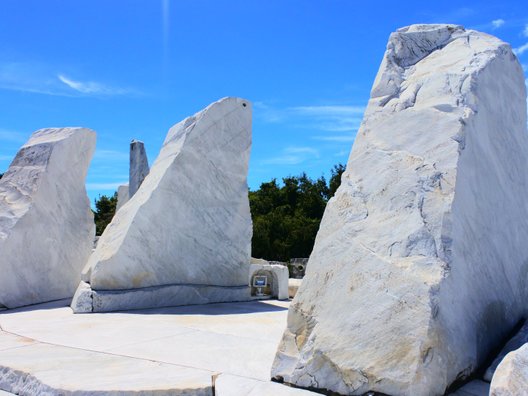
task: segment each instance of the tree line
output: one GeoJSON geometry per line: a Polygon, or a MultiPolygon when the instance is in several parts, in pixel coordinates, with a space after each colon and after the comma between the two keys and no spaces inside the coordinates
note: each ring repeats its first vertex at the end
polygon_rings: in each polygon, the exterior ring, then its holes
{"type": "Polygon", "coordinates": [[[345,169],[344,164],[338,164],[331,169],[330,178],[328,182],[323,175],[314,181],[305,174],[283,178],[280,185],[275,178],[269,182],[261,184],[258,190],[248,192],[253,223],[252,256],[277,261],[288,261],[292,258],[307,258],[311,253],[315,239],[327,202],[334,194],[340,184],[341,175],[345,169]]]}

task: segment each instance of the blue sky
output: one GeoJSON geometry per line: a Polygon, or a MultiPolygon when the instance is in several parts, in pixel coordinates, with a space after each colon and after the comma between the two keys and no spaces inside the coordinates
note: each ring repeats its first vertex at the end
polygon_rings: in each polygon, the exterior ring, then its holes
{"type": "Polygon", "coordinates": [[[88,175],[87,188],[91,199],[100,194],[109,194],[128,179],[128,149],[131,138],[143,139],[152,165],[169,127],[221,97],[240,96],[253,101],[253,142],[248,181],[250,188],[256,189],[261,182],[306,171],[312,178],[327,174],[334,164],[346,161],[390,32],[413,23],[454,23],[491,33],[510,43],[515,49],[522,64],[528,65],[528,6],[525,1],[411,1],[403,2],[383,1],[237,0],[126,0],[57,1],[0,0],[0,172],[6,170],[15,153],[33,131],[43,127],[86,126],[98,132],[97,150],[88,175]]]}

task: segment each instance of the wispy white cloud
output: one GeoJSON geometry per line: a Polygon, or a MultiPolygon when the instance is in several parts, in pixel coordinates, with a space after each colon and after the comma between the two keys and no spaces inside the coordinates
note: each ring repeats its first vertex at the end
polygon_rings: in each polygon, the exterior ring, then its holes
{"type": "Polygon", "coordinates": [[[305,121],[310,124],[316,129],[325,131],[338,132],[353,131],[357,130],[361,122],[364,109],[362,106],[335,105],[324,105],[320,106],[300,106],[289,108],[296,114],[305,117],[305,121]]]}
{"type": "Polygon", "coordinates": [[[0,161],[9,161],[13,159],[14,157],[10,155],[0,155],[0,161]]]}
{"type": "Polygon", "coordinates": [[[519,47],[513,49],[513,52],[517,55],[521,55],[528,51],[528,43],[525,44],[519,47]]]}
{"type": "Polygon", "coordinates": [[[287,116],[286,112],[282,109],[276,108],[270,105],[260,101],[253,102],[253,107],[255,115],[267,123],[278,123],[283,121],[287,116]]]}
{"type": "Polygon", "coordinates": [[[263,164],[272,165],[296,165],[304,162],[310,159],[315,159],[319,158],[319,152],[317,149],[310,147],[286,147],[279,156],[273,157],[262,161],[263,164]]]}
{"type": "Polygon", "coordinates": [[[523,29],[522,34],[524,37],[528,37],[528,25],[527,23],[524,27],[524,31],[523,29]]]}
{"type": "Polygon", "coordinates": [[[297,127],[323,131],[352,131],[357,130],[361,122],[364,107],[360,106],[340,105],[297,106],[282,108],[277,108],[261,102],[254,103],[255,115],[265,122],[272,123],[290,123],[296,125],[297,127]]]}
{"type": "Polygon", "coordinates": [[[131,90],[123,88],[113,87],[102,84],[97,82],[89,81],[84,82],[72,79],[61,74],[57,75],[57,77],[61,82],[73,90],[81,94],[88,95],[100,95],[105,96],[124,95],[132,92],[131,90]]]}
{"type": "Polygon", "coordinates": [[[497,29],[501,27],[505,24],[505,20],[501,19],[495,19],[497,20],[493,20],[491,23],[493,29],[497,29]]]}
{"type": "Polygon", "coordinates": [[[81,96],[105,96],[126,95],[128,94],[135,95],[139,93],[135,90],[107,85],[99,82],[87,81],[80,81],[55,71],[53,66],[44,63],[32,62],[0,62],[0,89],[49,95],[58,96],[76,97],[81,96]]]}

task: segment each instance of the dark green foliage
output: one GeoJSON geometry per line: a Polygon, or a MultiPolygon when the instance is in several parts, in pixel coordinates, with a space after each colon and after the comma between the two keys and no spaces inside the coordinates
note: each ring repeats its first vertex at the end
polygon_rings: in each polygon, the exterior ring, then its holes
{"type": "Polygon", "coordinates": [[[0,180],[3,176],[3,173],[0,173],[0,180]]]}
{"type": "Polygon", "coordinates": [[[340,183],[341,175],[346,167],[339,163],[331,171],[331,177],[329,183],[323,176],[316,180],[312,180],[304,173],[296,177],[287,177],[282,179],[282,185],[278,184],[276,178],[266,183],[262,183],[259,189],[255,191],[250,191],[249,196],[253,225],[252,256],[269,260],[286,261],[295,257],[309,257],[319,226],[327,202],[334,194],[340,183]]]}
{"type": "Polygon", "coordinates": [[[331,171],[331,178],[329,184],[329,196],[332,197],[341,183],[341,176],[342,174],[345,170],[345,165],[341,164],[334,165],[333,169],[331,171]]]}
{"type": "Polygon", "coordinates": [[[99,198],[94,201],[96,209],[94,212],[94,216],[96,227],[96,235],[101,235],[106,227],[111,221],[114,215],[116,210],[117,200],[117,192],[111,197],[104,195],[99,195],[99,198]]]}

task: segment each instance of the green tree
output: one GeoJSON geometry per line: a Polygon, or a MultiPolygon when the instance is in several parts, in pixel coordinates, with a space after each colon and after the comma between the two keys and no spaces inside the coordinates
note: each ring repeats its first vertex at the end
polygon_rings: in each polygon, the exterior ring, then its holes
{"type": "Polygon", "coordinates": [[[335,193],[338,187],[340,186],[341,182],[341,177],[346,168],[344,164],[338,163],[340,164],[335,165],[331,171],[331,176],[329,184],[329,198],[331,198],[335,193]]]}
{"type": "Polygon", "coordinates": [[[96,198],[94,202],[96,210],[94,212],[94,218],[96,226],[96,235],[101,235],[106,227],[111,221],[114,215],[116,210],[117,200],[117,191],[113,196],[109,197],[105,195],[100,196],[96,198]]]}
{"type": "Polygon", "coordinates": [[[290,176],[282,179],[282,186],[278,184],[276,179],[261,184],[260,188],[255,191],[250,191],[249,196],[253,225],[252,255],[270,260],[287,261],[294,257],[306,257],[310,255],[326,204],[333,195],[339,184],[341,175],[345,168],[343,164],[337,164],[331,171],[331,177],[328,183],[323,176],[314,181],[304,173],[298,176],[290,176]]]}
{"type": "Polygon", "coordinates": [[[3,173],[0,173],[0,180],[3,176],[3,173]]]}

